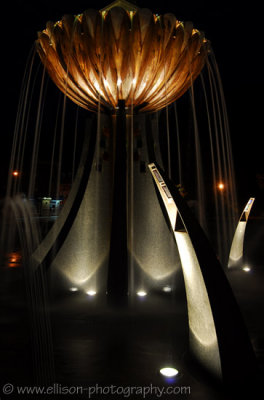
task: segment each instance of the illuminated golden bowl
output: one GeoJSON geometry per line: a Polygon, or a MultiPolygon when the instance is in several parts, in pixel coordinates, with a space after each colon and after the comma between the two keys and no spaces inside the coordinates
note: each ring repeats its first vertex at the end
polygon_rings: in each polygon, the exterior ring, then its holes
{"type": "Polygon", "coordinates": [[[46,29],[38,34],[37,49],[41,59],[51,78],[63,93],[80,106],[92,111],[97,111],[99,102],[102,108],[115,109],[119,100],[124,100],[127,107],[136,107],[142,111],[152,111],[160,109],[176,100],[189,88],[202,69],[209,50],[209,44],[201,32],[193,28],[192,24],[179,22],[173,14],[167,14],[160,16],[154,15],[149,9],[141,9],[120,0],[102,11],[88,10],[77,16],[64,16],[60,22],[54,23],[48,22],[46,29]]]}

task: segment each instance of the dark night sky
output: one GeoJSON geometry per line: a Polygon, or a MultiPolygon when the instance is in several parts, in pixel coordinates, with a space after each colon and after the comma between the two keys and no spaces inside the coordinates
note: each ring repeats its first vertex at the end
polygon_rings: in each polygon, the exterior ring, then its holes
{"type": "MultiPolygon", "coordinates": [[[[224,1],[208,1],[198,0],[182,1],[163,0],[158,3],[148,0],[141,0],[136,3],[141,7],[150,8],[153,12],[161,14],[168,12],[174,13],[179,20],[191,20],[196,28],[205,32],[207,38],[211,41],[221,73],[226,99],[232,137],[236,174],[241,191],[248,197],[252,195],[256,188],[255,179],[256,172],[264,170],[262,137],[263,133],[263,89],[264,85],[263,70],[262,44],[261,3],[255,0],[250,2],[224,1]]],[[[89,8],[101,9],[112,1],[100,0],[44,1],[37,1],[14,1],[6,4],[2,9],[2,52],[1,57],[2,63],[2,95],[4,100],[1,109],[2,113],[1,155],[1,181],[3,178],[3,165],[7,165],[7,154],[13,130],[19,96],[19,92],[27,58],[36,36],[37,31],[42,30],[48,20],[57,21],[65,14],[78,14],[89,8]]]]}

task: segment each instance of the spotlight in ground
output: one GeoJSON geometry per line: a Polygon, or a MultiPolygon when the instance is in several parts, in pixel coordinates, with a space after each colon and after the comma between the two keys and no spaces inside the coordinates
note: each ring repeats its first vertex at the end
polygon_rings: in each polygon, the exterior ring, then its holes
{"type": "Polygon", "coordinates": [[[85,293],[89,296],[95,296],[97,292],[94,290],[89,290],[85,293]]]}
{"type": "Polygon", "coordinates": [[[165,376],[163,377],[171,378],[177,376],[179,372],[176,368],[170,367],[163,367],[165,368],[161,368],[160,371],[161,375],[165,376]]]}
{"type": "Polygon", "coordinates": [[[245,266],[241,269],[243,269],[243,271],[247,272],[251,271],[251,268],[249,266],[245,266]]]}
{"type": "Polygon", "coordinates": [[[163,286],[163,290],[162,288],[163,292],[167,293],[171,293],[172,292],[172,288],[169,286],[165,286],[164,288],[163,286]]]}
{"type": "Polygon", "coordinates": [[[75,287],[71,287],[70,289],[69,287],[69,291],[73,292],[77,292],[78,290],[79,289],[75,287]]]}
{"type": "Polygon", "coordinates": [[[137,294],[139,297],[145,297],[147,294],[148,293],[142,290],[140,291],[138,291],[137,294]]]}

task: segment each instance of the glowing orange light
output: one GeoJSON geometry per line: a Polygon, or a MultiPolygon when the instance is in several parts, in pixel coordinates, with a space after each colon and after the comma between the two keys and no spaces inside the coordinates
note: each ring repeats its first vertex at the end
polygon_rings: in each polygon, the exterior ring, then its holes
{"type": "Polygon", "coordinates": [[[13,252],[8,254],[7,266],[10,268],[12,268],[21,266],[21,254],[16,252],[13,252]]]}
{"type": "Polygon", "coordinates": [[[12,174],[14,177],[18,177],[19,176],[19,172],[16,170],[12,172],[12,174]]]}
{"type": "Polygon", "coordinates": [[[217,185],[217,188],[221,191],[223,191],[225,189],[225,185],[221,182],[217,185]]]}

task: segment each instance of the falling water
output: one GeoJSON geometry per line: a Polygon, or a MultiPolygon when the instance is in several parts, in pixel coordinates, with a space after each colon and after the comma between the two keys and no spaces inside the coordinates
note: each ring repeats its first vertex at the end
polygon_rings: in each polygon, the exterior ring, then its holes
{"type": "Polygon", "coordinates": [[[175,102],[173,103],[175,119],[176,130],[176,134],[177,152],[177,158],[178,162],[177,166],[178,170],[178,180],[180,186],[182,183],[182,172],[181,153],[181,148],[180,139],[179,124],[178,120],[177,103],[175,102]]]}
{"type": "Polygon", "coordinates": [[[72,169],[72,178],[71,180],[73,185],[75,175],[76,161],[76,148],[77,142],[78,124],[78,116],[79,108],[78,106],[76,113],[75,125],[74,130],[74,134],[73,151],[72,169]]]}
{"type": "MultiPolygon", "coordinates": [[[[55,381],[52,335],[49,312],[49,301],[47,281],[47,276],[44,265],[35,265],[31,258],[32,253],[39,245],[42,239],[43,224],[38,217],[38,208],[33,200],[39,195],[41,196],[55,194],[55,198],[58,198],[61,178],[61,172],[64,167],[62,155],[65,149],[64,139],[66,112],[66,96],[64,96],[63,107],[58,103],[55,118],[55,128],[47,122],[52,121],[49,104],[46,100],[49,87],[45,72],[41,74],[40,63],[36,63],[35,52],[31,52],[26,68],[23,82],[14,131],[13,144],[10,160],[6,197],[4,202],[1,229],[1,265],[3,265],[6,253],[22,250],[22,259],[20,265],[23,269],[27,300],[27,305],[30,317],[31,342],[32,348],[34,377],[37,383],[49,383],[55,381]],[[51,159],[44,175],[40,175],[41,159],[46,158],[51,147],[51,159]],[[14,177],[11,172],[18,171],[18,176],[14,177]],[[47,130],[52,131],[54,135],[47,135],[47,130]],[[59,110],[62,114],[59,122],[59,110]],[[55,182],[54,175],[58,175],[55,182]]],[[[77,117],[74,132],[74,147],[71,176],[74,176],[74,167],[77,143],[77,117]]]]}
{"type": "MultiPolygon", "coordinates": [[[[224,191],[219,193],[215,190],[215,198],[216,214],[218,215],[217,226],[217,235],[219,256],[225,266],[226,264],[235,226],[238,217],[237,212],[237,205],[236,190],[233,161],[230,134],[227,113],[221,79],[216,61],[213,54],[207,64],[211,103],[211,111],[213,125],[209,119],[209,114],[207,110],[210,135],[212,134],[211,125],[214,131],[214,138],[210,137],[211,148],[215,142],[215,149],[212,149],[211,155],[212,159],[214,175],[214,188],[217,188],[218,183],[222,181],[224,185],[224,191]]],[[[208,98],[206,94],[204,82],[203,84],[204,96],[208,107],[208,98]]]]}
{"type": "Polygon", "coordinates": [[[134,249],[134,120],[133,91],[132,93],[132,98],[130,110],[130,114],[128,117],[127,131],[128,133],[127,139],[128,143],[128,161],[127,178],[128,186],[127,195],[128,193],[127,199],[128,221],[128,237],[129,259],[129,288],[130,300],[131,304],[133,304],[135,289],[134,263],[133,257],[134,249]]]}
{"type": "MultiPolygon", "coordinates": [[[[225,267],[237,218],[237,209],[236,190],[230,136],[227,113],[221,79],[215,58],[212,54],[208,60],[205,69],[189,91],[189,106],[192,118],[187,117],[183,107],[188,108],[187,93],[172,106],[174,114],[171,110],[169,121],[174,128],[170,135],[172,143],[176,148],[176,152],[171,146],[172,160],[176,154],[177,161],[173,160],[172,174],[176,183],[184,186],[183,190],[191,193],[191,199],[187,194],[187,199],[191,205],[192,200],[197,200],[198,205],[196,215],[201,225],[205,230],[209,238],[214,245],[219,258],[225,267]],[[217,188],[219,182],[224,182],[225,188],[222,193],[217,188]],[[192,134],[186,135],[191,126],[189,121],[193,121],[192,134]],[[191,185],[196,181],[196,191],[192,190],[191,185]]],[[[167,113],[166,109],[166,120],[168,120],[167,113]]]]}
{"type": "Polygon", "coordinates": [[[39,228],[32,210],[31,204],[21,195],[18,194],[13,197],[6,200],[6,204],[5,211],[7,216],[6,221],[10,233],[12,228],[12,233],[4,244],[4,250],[7,251],[10,246],[17,246],[15,231],[15,226],[19,239],[22,258],[18,267],[23,266],[24,277],[27,300],[27,304],[30,321],[30,334],[34,376],[36,382],[47,384],[54,381],[54,373],[53,348],[51,329],[48,306],[47,289],[46,274],[40,266],[36,272],[34,264],[30,261],[30,257],[34,249],[40,244],[40,235],[39,228]]]}
{"type": "Polygon", "coordinates": [[[50,197],[52,194],[52,183],[54,167],[55,150],[56,144],[57,134],[58,128],[58,124],[59,114],[61,103],[61,98],[60,98],[58,103],[54,129],[53,134],[53,138],[52,149],[50,165],[50,174],[48,190],[48,196],[50,197]]]}
{"type": "Polygon", "coordinates": [[[195,155],[196,167],[196,177],[197,181],[196,183],[197,201],[198,205],[197,209],[198,219],[202,227],[206,232],[206,217],[205,219],[206,207],[204,189],[204,176],[202,160],[201,151],[201,144],[199,131],[196,112],[195,100],[193,86],[191,86],[190,91],[191,104],[193,116],[194,134],[195,155]]]}

